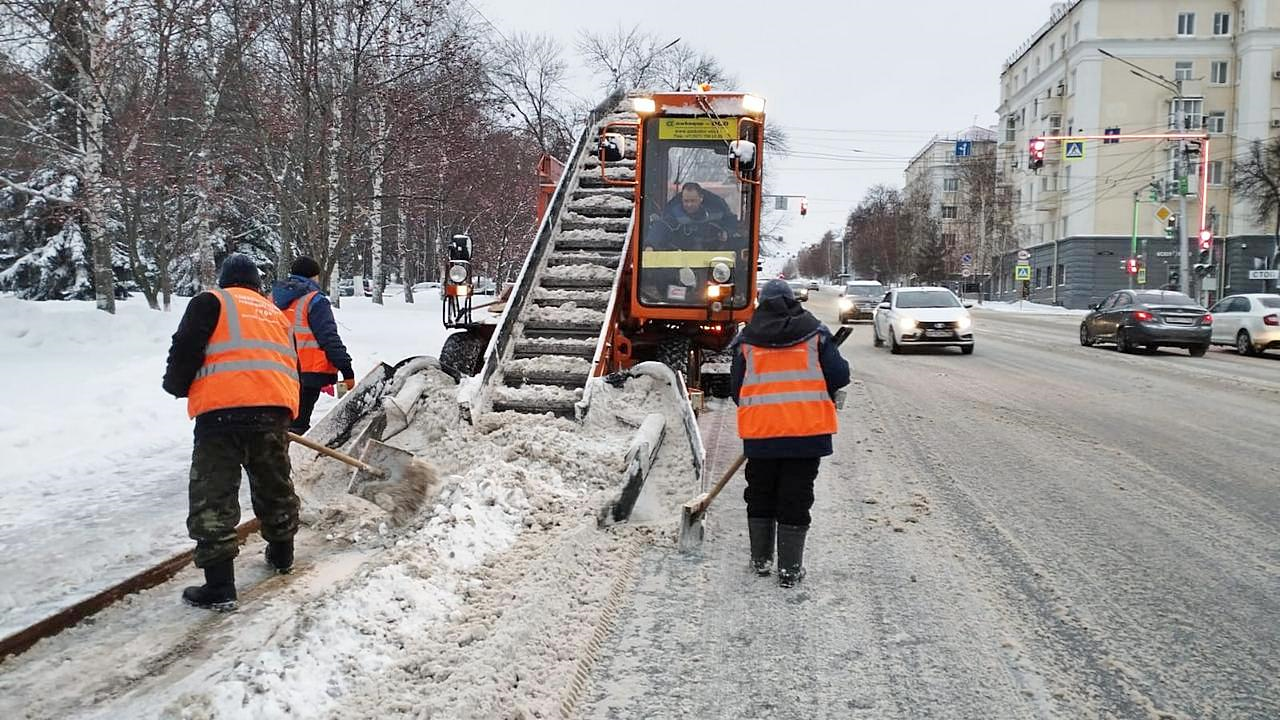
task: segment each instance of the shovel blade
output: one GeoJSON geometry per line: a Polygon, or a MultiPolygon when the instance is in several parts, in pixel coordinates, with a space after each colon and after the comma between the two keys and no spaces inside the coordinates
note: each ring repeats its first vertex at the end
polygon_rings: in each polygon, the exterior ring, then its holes
{"type": "Polygon", "coordinates": [[[681,553],[692,553],[700,549],[703,543],[704,534],[703,518],[709,495],[705,493],[685,503],[682,507],[682,514],[678,542],[678,548],[681,553]]]}
{"type": "Polygon", "coordinates": [[[405,470],[414,459],[413,453],[385,444],[380,441],[369,439],[358,459],[382,472],[381,476],[358,468],[353,473],[347,492],[369,499],[378,491],[403,482],[405,470]]]}

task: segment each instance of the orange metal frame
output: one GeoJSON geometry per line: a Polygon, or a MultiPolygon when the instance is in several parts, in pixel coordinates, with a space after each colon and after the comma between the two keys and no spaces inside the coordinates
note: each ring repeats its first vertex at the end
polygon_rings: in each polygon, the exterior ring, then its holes
{"type": "MultiPolygon", "coordinates": [[[[747,321],[753,313],[756,269],[759,253],[759,235],[762,198],[760,192],[753,192],[750,211],[749,236],[750,254],[748,272],[747,304],[745,308],[715,312],[706,307],[686,308],[663,306],[646,306],[641,304],[637,279],[641,251],[640,240],[641,222],[635,222],[632,231],[628,261],[631,273],[629,285],[628,320],[640,323],[647,321],[697,321],[705,323],[717,323],[747,321]]],[[[663,107],[686,107],[699,100],[734,99],[745,97],[745,93],[672,93],[652,95],[656,105],[656,112],[643,119],[637,132],[636,204],[640,205],[643,201],[645,128],[646,123],[663,116],[663,107]]],[[[756,116],[734,116],[755,126],[755,140],[757,147],[753,179],[746,180],[758,188],[762,165],[762,142],[763,114],[756,116]]]]}

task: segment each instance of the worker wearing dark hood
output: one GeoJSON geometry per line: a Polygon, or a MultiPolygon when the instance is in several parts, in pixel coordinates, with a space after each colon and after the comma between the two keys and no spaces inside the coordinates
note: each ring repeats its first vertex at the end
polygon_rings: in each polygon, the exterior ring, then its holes
{"type": "Polygon", "coordinates": [[[290,429],[295,433],[303,434],[310,428],[312,412],[323,387],[337,384],[338,372],[342,374],[343,380],[338,390],[339,394],[351,389],[355,383],[351,358],[340,336],[329,300],[318,284],[321,269],[317,261],[301,255],[293,262],[288,278],[273,285],[272,299],[291,321],[297,341],[299,362],[301,370],[299,412],[290,429]]]}
{"type": "Polygon", "coordinates": [[[186,587],[181,596],[191,606],[226,611],[237,605],[233,562],[239,551],[236,529],[240,519],[239,492],[243,468],[249,480],[255,514],[260,519],[267,563],[279,573],[289,572],[293,564],[294,538],[298,525],[299,502],[291,481],[286,428],[297,412],[299,393],[297,356],[288,319],[260,294],[260,272],[250,257],[233,253],[222,263],[217,287],[192,297],[173,337],[162,387],[172,395],[188,400],[188,413],[195,421],[187,526],[190,537],[195,541],[194,564],[205,572],[205,585],[186,587]]]}
{"type": "Polygon", "coordinates": [[[832,454],[832,436],[837,430],[835,392],[849,383],[850,369],[826,327],[798,303],[788,282],[774,279],[761,289],[755,314],[735,342],[731,372],[731,391],[738,408],[738,431],[745,447],[747,488],[745,492],[753,569],[761,576],[769,575],[776,540],[779,585],[792,588],[804,575],[803,555],[820,458],[832,454]]]}

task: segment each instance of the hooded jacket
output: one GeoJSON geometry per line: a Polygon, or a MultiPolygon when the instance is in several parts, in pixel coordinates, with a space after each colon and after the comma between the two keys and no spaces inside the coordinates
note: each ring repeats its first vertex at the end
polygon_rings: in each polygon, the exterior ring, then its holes
{"type": "MultiPolygon", "coordinates": [[[[818,319],[800,305],[787,289],[788,293],[781,295],[761,295],[761,301],[750,321],[734,342],[730,381],[733,400],[738,403],[746,367],[741,345],[746,344],[767,348],[789,347],[819,334],[819,360],[829,394],[834,398],[835,392],[850,382],[850,367],[833,342],[831,333],[818,319]]],[[[831,435],[812,436],[744,440],[744,454],[749,458],[815,458],[832,454],[831,435]]]]}
{"type": "MultiPolygon", "coordinates": [[[[272,289],[272,300],[277,307],[284,311],[296,300],[312,292],[318,292],[311,301],[308,318],[314,336],[331,364],[339,370],[345,379],[354,379],[351,358],[339,334],[330,302],[319,286],[309,278],[290,274],[285,280],[276,282],[272,289]]],[[[338,376],[331,374],[306,372],[299,377],[303,387],[315,388],[333,384],[338,376]]]]}

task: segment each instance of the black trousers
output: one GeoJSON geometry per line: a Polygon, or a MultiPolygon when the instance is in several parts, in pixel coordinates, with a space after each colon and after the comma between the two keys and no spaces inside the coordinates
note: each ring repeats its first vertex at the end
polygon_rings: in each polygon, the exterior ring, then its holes
{"type": "Polygon", "coordinates": [[[765,518],[776,519],[777,523],[805,527],[811,524],[810,510],[814,501],[814,484],[819,468],[820,458],[755,459],[748,458],[745,471],[747,486],[744,493],[749,518],[765,518]]]}
{"type": "Polygon", "coordinates": [[[311,416],[321,391],[320,387],[309,387],[301,386],[298,416],[291,423],[290,430],[297,434],[303,434],[309,429],[311,422],[311,416]]]}

